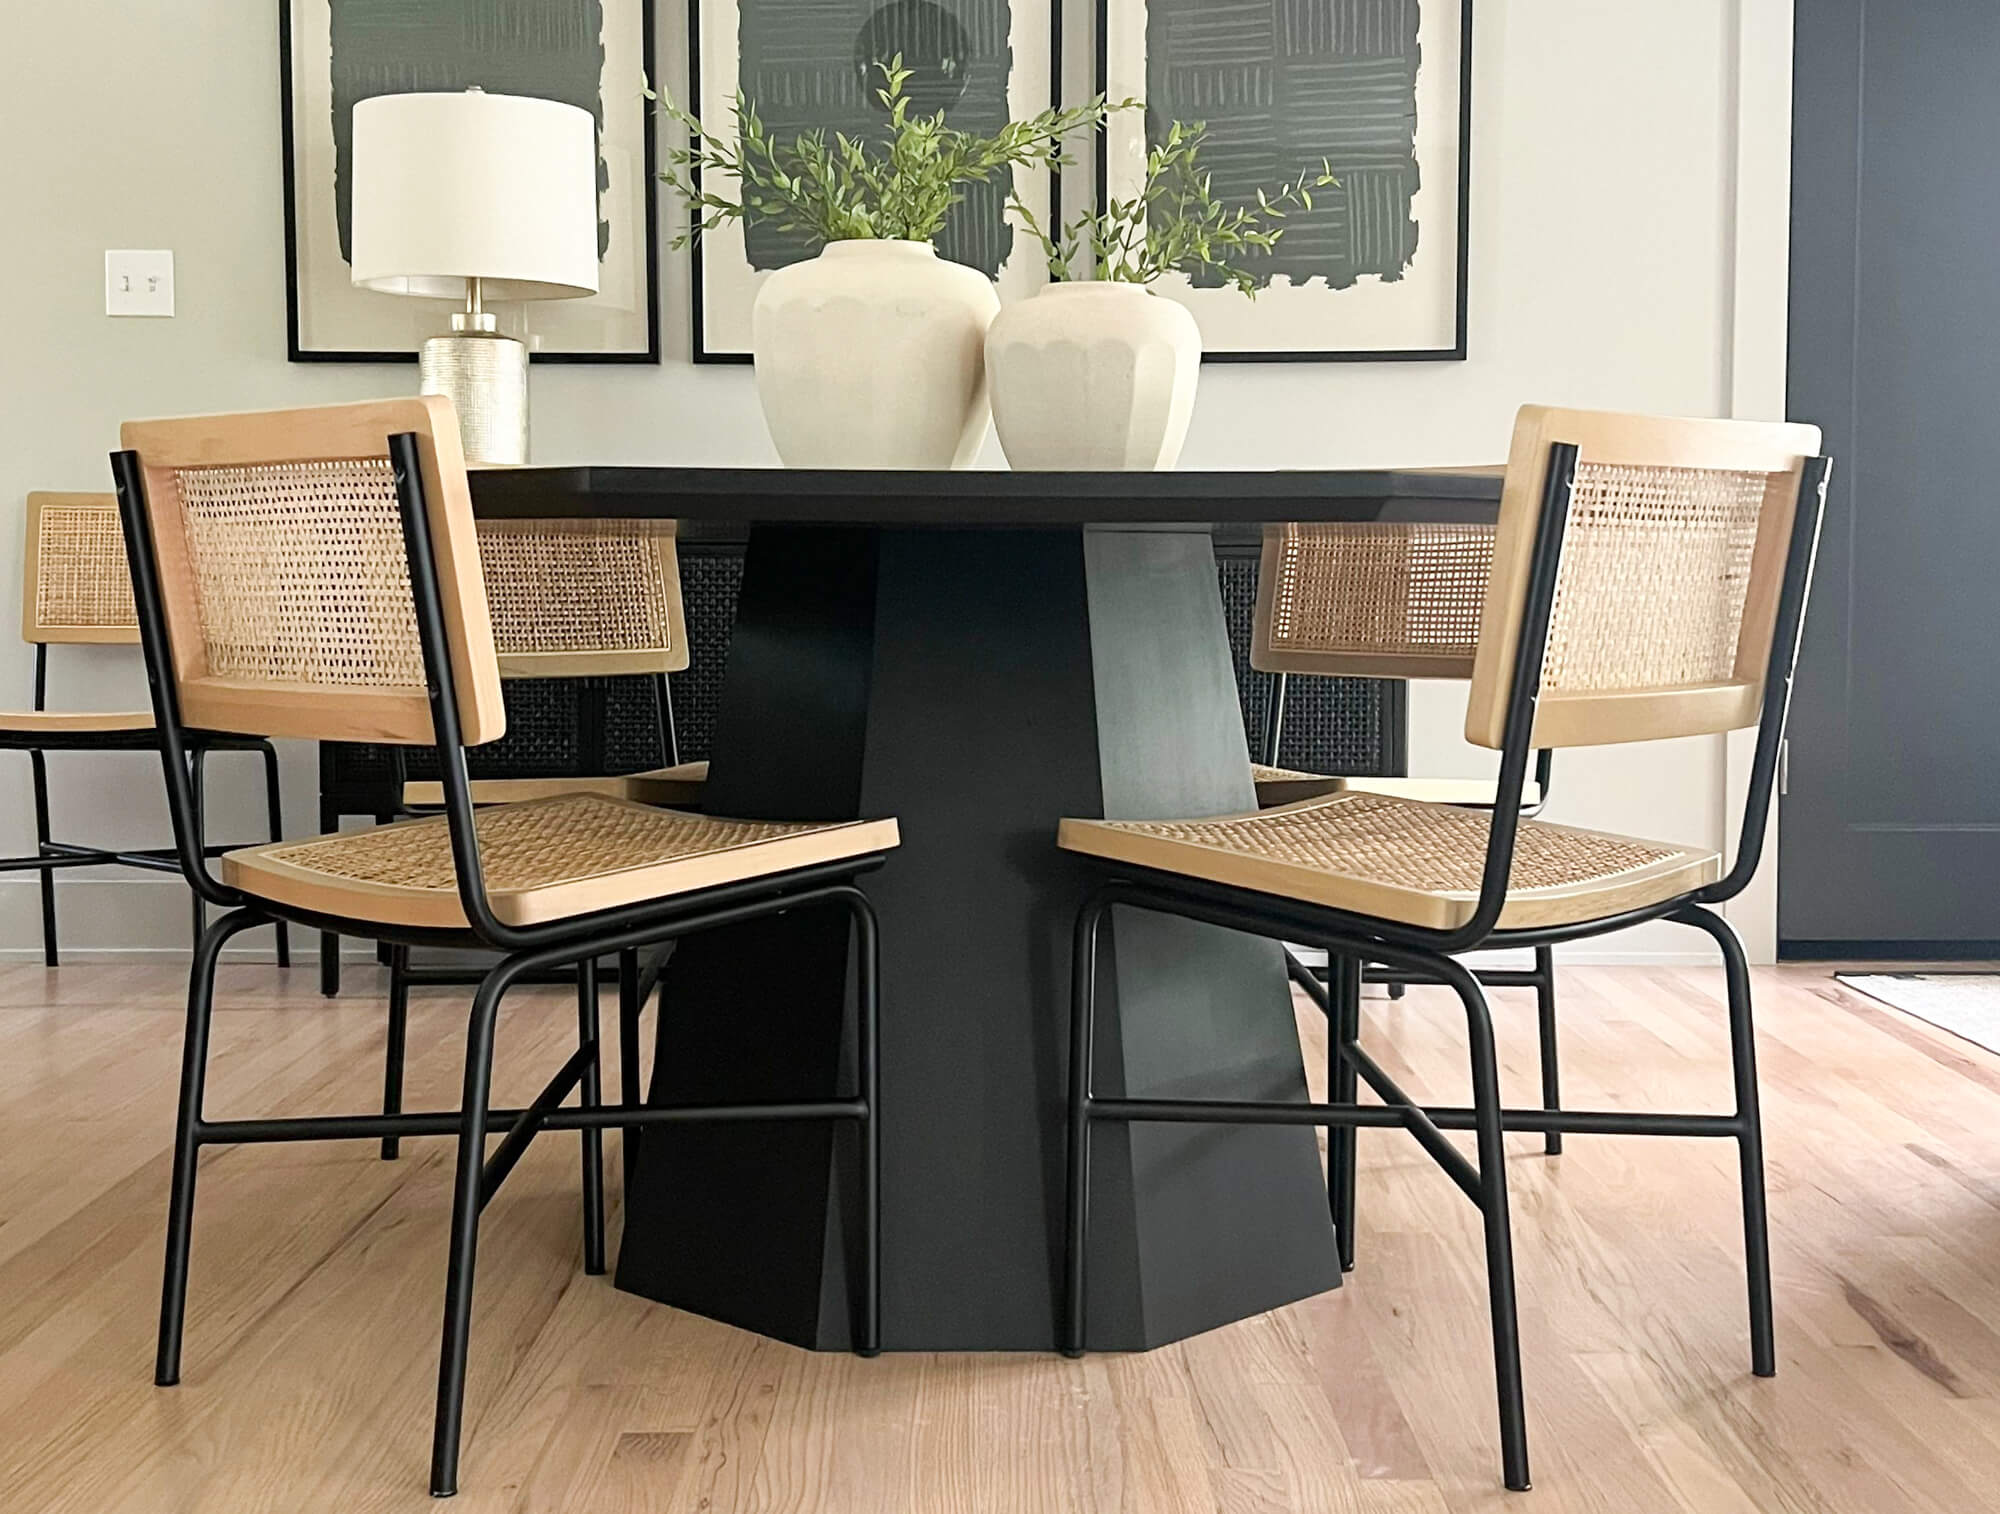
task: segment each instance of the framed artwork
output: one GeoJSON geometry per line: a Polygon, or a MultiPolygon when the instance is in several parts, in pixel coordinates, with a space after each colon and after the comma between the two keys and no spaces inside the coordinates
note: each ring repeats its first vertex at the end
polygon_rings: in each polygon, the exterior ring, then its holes
{"type": "Polygon", "coordinates": [[[1156,287],[1194,313],[1210,360],[1461,360],[1466,356],[1470,0],[1099,0],[1099,81],[1110,98],[1143,98],[1148,108],[1114,116],[1099,151],[1099,196],[1131,197],[1142,188],[1147,151],[1175,120],[1208,123],[1202,160],[1224,202],[1254,203],[1258,187],[1274,187],[1329,162],[1339,185],[1312,191],[1315,208],[1288,210],[1278,247],[1245,263],[1260,274],[1254,302],[1215,282],[1170,276],[1156,287]]]}
{"type": "MultiPolygon", "coordinates": [[[[1059,0],[689,0],[693,111],[712,133],[733,133],[733,104],[739,89],[749,97],[772,136],[785,141],[815,127],[864,137],[885,132],[886,114],[876,95],[882,81],[875,65],[899,55],[914,74],[905,88],[914,110],[945,111],[949,124],[982,134],[1055,105],[1059,95],[1059,0]]],[[[704,235],[695,246],[693,273],[693,355],[697,362],[749,362],[751,309],[762,282],[776,269],[817,254],[817,247],[764,221],[732,221],[704,235]]],[[[1056,191],[1052,171],[1021,169],[1012,180],[968,185],[937,240],[939,255],[981,270],[998,280],[1003,299],[1027,294],[1048,279],[1039,244],[1004,215],[1010,189],[1045,222],[1056,191]]]]}
{"type": "Polygon", "coordinates": [[[420,342],[444,329],[450,304],[353,288],[348,256],[352,110],[358,100],[382,93],[468,89],[555,99],[591,111],[597,123],[600,286],[597,295],[575,299],[493,305],[502,331],[524,340],[536,361],[658,363],[660,356],[655,237],[656,143],[652,106],[643,93],[654,67],[653,0],[279,0],[289,356],[294,361],[413,361],[420,342]]]}

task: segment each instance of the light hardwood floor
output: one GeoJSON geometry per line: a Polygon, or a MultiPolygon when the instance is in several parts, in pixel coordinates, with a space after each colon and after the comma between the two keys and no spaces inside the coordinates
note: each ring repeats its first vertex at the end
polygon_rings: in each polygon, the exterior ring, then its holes
{"type": "MultiPolygon", "coordinates": [[[[1398,1133],[1362,1134],[1360,1265],[1344,1290],[1145,1356],[891,1356],[872,1362],[801,1352],[626,1296],[579,1271],[575,1140],[540,1141],[486,1216],[460,1510],[901,1513],[1016,1511],[1434,1514],[1446,1510],[1967,1512],[2000,1506],[2000,1059],[1904,1019],[1808,970],[1760,971],[1781,1375],[1749,1378],[1733,1157],[1726,1143],[1582,1138],[1553,1161],[1528,1137],[1510,1143],[1536,1491],[1500,1491],[1479,1250],[1472,1206],[1398,1133]]],[[[9,1514],[419,1510],[424,1494],[448,1199],[447,1142],[413,1140],[393,1165],[362,1143],[218,1150],[203,1163],[183,1386],[157,1391],[150,1375],[182,992],[177,968],[0,967],[0,1509],[9,1514]]],[[[210,1111],[365,1109],[378,1092],[380,976],[357,968],[342,1000],[320,1000],[311,969],[223,968],[210,1111]]],[[[1596,967],[1563,974],[1566,1094],[1577,1105],[1721,1108],[1728,1092],[1718,971],[1596,967]]],[[[1462,1026],[1442,990],[1415,989],[1402,1003],[1367,1002],[1368,1036],[1391,1071],[1439,1101],[1463,1101],[1462,1026]]],[[[555,1063],[575,1024],[562,999],[544,994],[503,1017],[498,1099],[523,1097],[555,1063]]],[[[411,1107],[442,1107],[456,1094],[462,994],[427,989],[411,1012],[411,1107]]],[[[1532,1011],[1525,993],[1496,994],[1508,1086],[1523,1100],[1534,1091],[1532,1011]]],[[[1302,1015],[1311,1066],[1320,1060],[1319,1026],[1302,1015]]]]}

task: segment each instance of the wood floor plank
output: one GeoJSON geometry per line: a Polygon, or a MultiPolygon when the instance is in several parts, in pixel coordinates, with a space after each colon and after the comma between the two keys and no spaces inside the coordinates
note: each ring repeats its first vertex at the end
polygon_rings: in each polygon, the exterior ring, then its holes
{"type": "MultiPolygon", "coordinates": [[[[1523,1500],[1500,1490],[1478,1214],[1405,1136],[1362,1132],[1358,1266],[1343,1289],[1149,1354],[1088,1357],[912,1355],[870,1361],[808,1353],[632,1297],[580,1272],[575,1137],[540,1140],[485,1216],[460,1505],[471,1514],[988,1514],[1454,1514],[1531,1508],[1563,1514],[1961,1514],[1994,1504],[2000,1449],[2000,1059],[1853,994],[1816,969],[1758,971],[1781,1376],[1750,1378],[1734,1157],[1728,1142],[1571,1139],[1558,1159],[1525,1135],[1507,1140],[1536,1491],[1523,1500]]],[[[161,1391],[149,1379],[184,983],[171,966],[0,966],[0,1509],[9,1514],[335,1514],[429,1508],[424,1489],[449,1193],[449,1141],[411,1141],[392,1165],[363,1143],[212,1151],[202,1161],[184,1383],[161,1391]]],[[[1577,1107],[1727,1109],[1731,1092],[1719,969],[1592,966],[1562,974],[1564,1092],[1577,1107]]],[[[223,969],[209,1107],[214,1115],[364,1109],[380,1096],[381,974],[358,967],[339,1001],[321,1000],[313,973],[234,962],[223,969]]],[[[1427,1097],[1465,1101],[1464,1014],[1445,990],[1365,1002],[1363,1033],[1385,1067],[1427,1097]]],[[[525,992],[501,1020],[496,1098],[525,1097],[561,1059],[575,1026],[568,995],[525,992]]],[[[412,1002],[408,1104],[445,1108],[457,1098],[466,994],[429,988],[412,1002]]],[[[1518,1103],[1539,1098],[1532,995],[1492,995],[1504,1087],[1518,1103]]],[[[1301,1007],[1302,1055],[1316,1087],[1324,1065],[1324,1021],[1301,1007]]]]}

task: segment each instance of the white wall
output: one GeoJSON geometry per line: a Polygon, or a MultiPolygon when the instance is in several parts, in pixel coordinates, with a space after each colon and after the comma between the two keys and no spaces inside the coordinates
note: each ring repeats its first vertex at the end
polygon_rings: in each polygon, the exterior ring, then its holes
{"type": "MultiPolygon", "coordinates": [[[[1469,361],[1461,364],[1222,366],[1207,370],[1184,462],[1190,467],[1383,465],[1491,461],[1504,456],[1512,411],[1524,400],[1698,414],[1771,413],[1782,401],[1784,258],[1783,173],[1788,132],[1790,0],[1677,0],[1671,5],[1578,0],[1478,0],[1475,26],[1469,361]]],[[[286,363],[275,6],[264,0],[67,0],[61,5],[9,5],[0,55],[0,290],[0,516],[14,522],[28,489],[108,489],[105,457],[123,417],[364,397],[412,387],[411,369],[286,363]],[[179,312],[173,320],[108,319],[102,314],[101,253],[112,246],[175,250],[179,312]]],[[[666,254],[662,273],[667,361],[660,368],[550,367],[534,374],[534,455],[541,460],[772,464],[747,372],[687,364],[685,256],[666,254]]],[[[1732,767],[1719,740],[1576,754],[1560,766],[1554,818],[1680,840],[1721,842],[1732,767]]],[[[58,761],[52,784],[60,834],[82,840],[166,837],[155,772],[142,757],[58,761]]],[[[174,881],[123,877],[64,886],[66,935],[77,947],[173,947],[185,941],[185,894],[174,881]]],[[[80,706],[143,706],[134,652],[56,649],[56,697],[80,706]]],[[[1413,700],[1412,763],[1417,772],[1473,773],[1486,759],[1458,741],[1462,696],[1446,686],[1421,686],[1413,700]]],[[[0,849],[33,850],[25,758],[0,764],[0,849]]],[[[32,874],[0,881],[0,950],[36,941],[32,874]]],[[[259,835],[256,790],[217,775],[217,831],[259,835]]],[[[309,748],[286,752],[290,828],[313,826],[315,772],[309,748]]],[[[15,624],[20,528],[0,524],[0,625],[15,624]]],[[[666,78],[683,77],[683,11],[666,0],[658,24],[666,78]]],[[[28,702],[29,655],[0,657],[0,701],[28,702]]],[[[1658,927],[1615,946],[1653,955],[1703,950],[1658,927]]],[[[1768,898],[1748,918],[1753,943],[1768,935],[1768,898]]]]}

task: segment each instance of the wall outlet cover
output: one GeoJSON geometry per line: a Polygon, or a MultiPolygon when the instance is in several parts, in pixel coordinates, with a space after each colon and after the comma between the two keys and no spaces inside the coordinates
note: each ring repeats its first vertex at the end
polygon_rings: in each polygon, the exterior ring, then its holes
{"type": "Polygon", "coordinates": [[[108,316],[172,317],[175,313],[174,276],[174,258],[171,250],[108,250],[105,254],[105,309],[108,316]]]}

